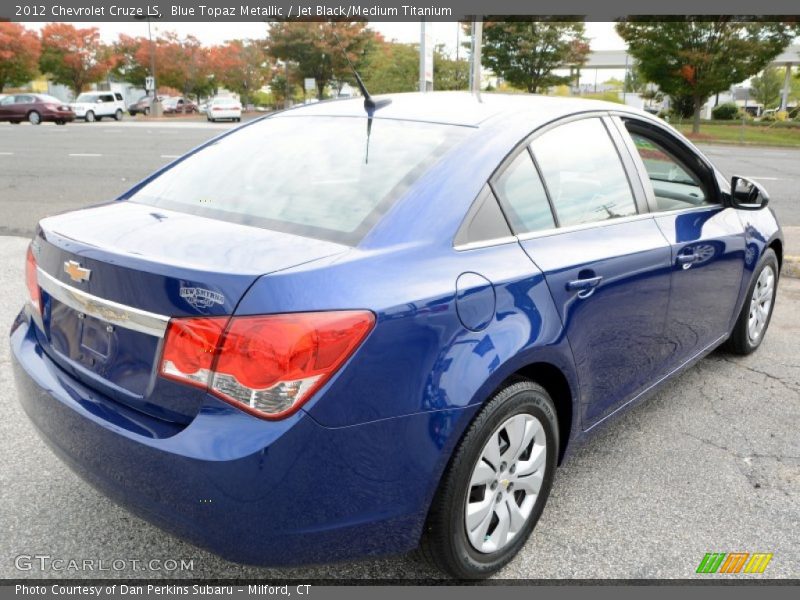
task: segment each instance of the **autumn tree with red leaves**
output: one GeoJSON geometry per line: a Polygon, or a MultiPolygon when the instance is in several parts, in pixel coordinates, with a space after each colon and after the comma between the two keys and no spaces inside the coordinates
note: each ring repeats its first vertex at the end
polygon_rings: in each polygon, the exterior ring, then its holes
{"type": "Polygon", "coordinates": [[[271,70],[271,61],[267,54],[265,45],[262,40],[231,40],[222,45],[211,48],[209,52],[209,58],[216,84],[239,94],[242,103],[246,103],[251,99],[253,94],[269,81],[271,70]]]}
{"type": "Polygon", "coordinates": [[[117,60],[114,56],[111,48],[101,42],[99,31],[96,27],[86,28],[77,28],[67,23],[49,23],[42,28],[41,35],[42,50],[39,65],[42,72],[48,74],[53,82],[68,86],[77,97],[89,84],[102,80],[115,65],[117,60]]]}
{"type": "Polygon", "coordinates": [[[25,84],[35,77],[37,70],[41,47],[38,35],[17,23],[5,22],[0,22],[0,92],[2,92],[5,86],[17,86],[25,84]]]}

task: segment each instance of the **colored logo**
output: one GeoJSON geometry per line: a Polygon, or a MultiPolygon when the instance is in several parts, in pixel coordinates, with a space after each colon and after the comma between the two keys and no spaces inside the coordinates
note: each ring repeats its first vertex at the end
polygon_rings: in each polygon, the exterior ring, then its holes
{"type": "Polygon", "coordinates": [[[706,553],[695,571],[698,573],[711,574],[763,573],[774,555],[771,553],[757,553],[735,552],[733,553],[706,553]]]}
{"type": "Polygon", "coordinates": [[[88,269],[81,267],[80,263],[70,260],[64,263],[64,270],[70,277],[74,281],[79,282],[88,281],[92,272],[88,269]]]}

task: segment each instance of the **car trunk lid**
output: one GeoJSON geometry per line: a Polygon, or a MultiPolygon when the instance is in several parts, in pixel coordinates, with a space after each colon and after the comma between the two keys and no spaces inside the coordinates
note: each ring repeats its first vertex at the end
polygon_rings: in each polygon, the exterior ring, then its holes
{"type": "Polygon", "coordinates": [[[42,347],[58,364],[83,383],[134,408],[166,420],[181,422],[193,418],[203,400],[202,393],[158,377],[158,360],[166,324],[171,317],[230,315],[250,285],[260,276],[347,251],[347,246],[128,202],[119,202],[43,219],[34,242],[42,300],[42,347]]]}

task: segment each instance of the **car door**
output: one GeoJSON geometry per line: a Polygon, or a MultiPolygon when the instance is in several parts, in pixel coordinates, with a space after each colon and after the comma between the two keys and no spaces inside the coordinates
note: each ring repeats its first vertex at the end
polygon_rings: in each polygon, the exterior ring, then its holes
{"type": "Polygon", "coordinates": [[[730,332],[735,316],[745,262],[745,234],[743,225],[735,210],[722,205],[716,174],[711,166],[688,145],[667,130],[655,124],[633,118],[618,122],[644,181],[649,204],[659,227],[672,247],[672,271],[667,333],[672,350],[665,366],[673,369],[708,349],[730,332]]]}
{"type": "Polygon", "coordinates": [[[633,167],[629,157],[627,170],[618,149],[621,136],[598,115],[558,123],[536,134],[529,144],[491,183],[525,252],[544,274],[572,350],[579,381],[583,427],[587,429],[652,384],[659,362],[666,352],[664,330],[669,295],[671,251],[652,215],[647,214],[641,182],[628,176],[633,167]]]}
{"type": "Polygon", "coordinates": [[[13,105],[15,101],[15,96],[8,96],[0,100],[0,120],[9,120],[13,115],[13,105]]]}

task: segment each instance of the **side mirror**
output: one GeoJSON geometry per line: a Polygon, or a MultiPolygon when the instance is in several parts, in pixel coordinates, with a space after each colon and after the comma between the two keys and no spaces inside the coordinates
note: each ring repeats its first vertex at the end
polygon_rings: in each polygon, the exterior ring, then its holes
{"type": "Polygon", "coordinates": [[[733,176],[731,182],[731,204],[733,208],[745,210],[759,210],[767,206],[769,201],[769,196],[765,188],[757,182],[743,177],[733,176]]]}

